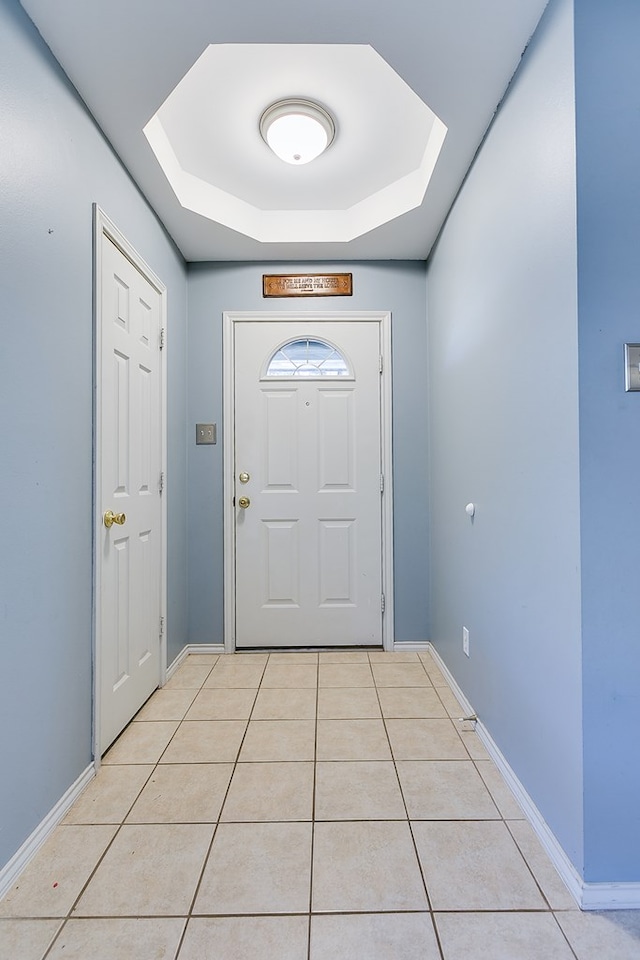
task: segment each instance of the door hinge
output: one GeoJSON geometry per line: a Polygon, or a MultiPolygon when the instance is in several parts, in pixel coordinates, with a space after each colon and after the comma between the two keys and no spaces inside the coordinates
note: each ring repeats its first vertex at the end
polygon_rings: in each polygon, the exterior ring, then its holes
{"type": "Polygon", "coordinates": [[[384,615],[385,609],[385,595],[381,593],[381,611],[384,615]]]}
{"type": "Polygon", "coordinates": [[[164,348],[165,344],[165,329],[163,326],[160,330],[159,339],[159,347],[161,351],[164,348]]]}
{"type": "Polygon", "coordinates": [[[164,635],[165,620],[164,616],[160,616],[160,622],[159,635],[161,639],[164,635]]]}
{"type": "Polygon", "coordinates": [[[159,483],[159,491],[160,495],[162,495],[164,490],[165,480],[164,470],[160,472],[159,483]]]}
{"type": "Polygon", "coordinates": [[[384,476],[382,473],[380,476],[380,492],[383,493],[384,491],[384,476]]]}
{"type": "Polygon", "coordinates": [[[383,371],[383,357],[381,354],[379,357],[379,372],[382,373],[383,371]]]}

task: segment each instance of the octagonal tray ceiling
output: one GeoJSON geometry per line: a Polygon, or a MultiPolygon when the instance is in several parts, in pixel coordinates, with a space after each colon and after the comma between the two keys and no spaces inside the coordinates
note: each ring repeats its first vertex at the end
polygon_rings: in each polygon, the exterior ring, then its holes
{"type": "Polygon", "coordinates": [[[324,0],[321,8],[291,0],[236,0],[232,3],[210,0],[109,0],[109,4],[74,0],[20,0],[114,148],[187,260],[293,260],[422,259],[428,255],[459,187],[548,0],[324,0]],[[304,168],[280,169],[256,130],[260,112],[283,95],[317,98],[335,114],[339,136],[325,155],[304,168]],[[174,108],[172,97],[193,81],[188,71],[212,68],[213,85],[183,112],[174,108]],[[178,172],[180,202],[149,143],[153,140],[166,168],[178,172]]]}
{"type": "Polygon", "coordinates": [[[181,205],[262,242],[347,242],[421,204],[446,134],[446,126],[369,45],[227,44],[209,45],[143,130],[181,205]],[[295,95],[324,103],[336,123],[338,132],[331,149],[310,164],[298,167],[283,163],[269,149],[259,133],[259,118],[269,104],[295,95]],[[263,79],[258,86],[254,81],[256,73],[263,79]],[[230,87],[226,78],[235,77],[230,87]]]}

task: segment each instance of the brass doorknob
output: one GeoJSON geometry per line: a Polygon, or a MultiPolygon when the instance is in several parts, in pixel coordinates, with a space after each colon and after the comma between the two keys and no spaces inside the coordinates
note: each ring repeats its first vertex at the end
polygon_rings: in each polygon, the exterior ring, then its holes
{"type": "Polygon", "coordinates": [[[126,521],[126,517],[125,513],[115,513],[111,510],[107,510],[104,514],[103,521],[104,519],[104,524],[108,529],[114,524],[123,525],[126,521]]]}
{"type": "Polygon", "coordinates": [[[238,499],[238,504],[240,508],[245,509],[250,506],[250,497],[243,496],[238,499]]]}

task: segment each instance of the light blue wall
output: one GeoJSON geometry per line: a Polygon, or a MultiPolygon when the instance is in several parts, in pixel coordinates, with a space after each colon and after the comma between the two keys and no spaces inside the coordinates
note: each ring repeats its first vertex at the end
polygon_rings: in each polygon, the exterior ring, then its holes
{"type": "Polygon", "coordinates": [[[398,640],[425,640],[428,636],[428,505],[426,493],[427,459],[426,331],[425,264],[419,262],[275,264],[193,264],[189,271],[189,610],[189,638],[192,643],[223,642],[222,448],[222,311],[262,310],[277,313],[319,310],[388,310],[392,311],[394,487],[396,636],[398,640]],[[332,300],[263,300],[262,275],[266,272],[307,272],[352,271],[354,296],[332,300]],[[195,446],[195,422],[215,420],[219,428],[217,446],[195,446]]]}
{"type": "Polygon", "coordinates": [[[186,595],[185,338],[186,274],[184,264],[16,1],[0,0],[0,301],[2,336],[0,351],[0,422],[2,533],[0,560],[0,623],[2,662],[0,673],[0,866],[6,862],[84,769],[91,760],[92,424],[92,202],[97,201],[167,285],[171,347],[169,366],[169,630],[173,655],[186,640],[186,595]]]}
{"type": "Polygon", "coordinates": [[[578,179],[578,239],[582,541],[585,776],[585,873],[587,881],[640,881],[640,771],[638,737],[640,726],[640,555],[638,529],[640,494],[640,393],[624,393],[623,342],[640,342],[640,129],[638,105],[640,86],[640,5],[634,0],[575,0],[578,179]]]}
{"type": "Polygon", "coordinates": [[[456,203],[428,267],[430,406],[432,640],[477,712],[578,870],[582,869],[582,782],[580,569],[575,168],[572,2],[561,0],[550,5],[456,203]],[[470,629],[470,659],[462,653],[462,625],[470,629]],[[473,523],[463,509],[469,501],[478,505],[473,523]]]}

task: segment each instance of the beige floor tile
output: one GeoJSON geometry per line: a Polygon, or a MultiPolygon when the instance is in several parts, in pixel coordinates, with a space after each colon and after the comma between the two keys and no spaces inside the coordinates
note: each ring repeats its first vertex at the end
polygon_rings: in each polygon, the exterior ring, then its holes
{"type": "Polygon", "coordinates": [[[176,721],[155,721],[144,723],[133,723],[129,725],[111,747],[102,759],[102,764],[153,764],[157,763],[180,724],[176,721]]]}
{"type": "Polygon", "coordinates": [[[406,819],[406,812],[393,761],[360,761],[354,762],[342,761],[338,762],[318,762],[316,774],[315,820],[385,820],[406,819]]]}
{"type": "Polygon", "coordinates": [[[444,719],[390,719],[385,722],[393,754],[396,760],[405,760],[468,759],[468,754],[452,722],[444,719]]]}
{"type": "Polygon", "coordinates": [[[466,715],[465,708],[460,703],[449,687],[434,685],[440,698],[449,716],[453,719],[458,720],[466,715]]]}
{"type": "Polygon", "coordinates": [[[258,665],[265,667],[271,654],[267,652],[251,651],[241,651],[226,655],[220,658],[220,664],[234,664],[240,667],[247,666],[254,667],[258,665]]]}
{"type": "Polygon", "coordinates": [[[309,907],[311,840],[312,825],[308,823],[221,823],[218,828],[202,880],[193,913],[198,914],[269,914],[306,912],[309,907]]]}
{"type": "Polygon", "coordinates": [[[377,719],[365,720],[317,720],[317,760],[391,760],[391,754],[383,722],[377,719]]]}
{"type": "Polygon", "coordinates": [[[271,653],[269,656],[269,665],[280,664],[285,664],[292,663],[296,665],[301,664],[318,664],[318,653],[306,651],[292,651],[290,652],[283,652],[271,653]]]}
{"type": "Polygon", "coordinates": [[[423,911],[427,909],[425,892],[409,828],[406,822],[373,821],[369,822],[316,822],[314,829],[313,884],[313,912],[368,912],[414,910],[423,911]]]}
{"type": "Polygon", "coordinates": [[[265,671],[261,686],[265,688],[293,688],[297,689],[310,688],[314,689],[317,685],[318,667],[314,664],[296,664],[274,663],[270,662],[265,671]]]}
{"type": "Polygon", "coordinates": [[[154,769],[153,765],[103,765],[87,788],[73,805],[63,822],[70,824],[96,824],[107,823],[118,824],[122,822],[154,769]]]}
{"type": "Polygon", "coordinates": [[[328,664],[332,663],[337,664],[368,664],[369,660],[369,656],[367,650],[337,650],[333,651],[324,651],[319,653],[319,662],[322,664],[328,664]]]}
{"type": "Polygon", "coordinates": [[[340,687],[328,687],[318,689],[318,718],[323,719],[374,719],[382,717],[376,689],[371,687],[344,688],[340,687]]]}
{"type": "Polygon", "coordinates": [[[375,683],[378,688],[385,687],[432,687],[430,679],[421,663],[373,663],[372,667],[375,683]]]}
{"type": "Polygon", "coordinates": [[[438,687],[449,688],[449,684],[444,675],[431,655],[427,653],[420,653],[419,657],[425,668],[429,676],[434,687],[438,687]]]}
{"type": "Polygon", "coordinates": [[[489,793],[472,761],[397,761],[397,769],[409,816],[413,820],[478,820],[499,819],[500,815],[489,793]]]}
{"type": "Polygon", "coordinates": [[[476,766],[480,775],[492,796],[501,814],[505,819],[514,820],[524,820],[524,813],[492,760],[476,760],[476,766]]]}
{"type": "Polygon", "coordinates": [[[439,669],[429,667],[425,663],[425,668],[427,671],[432,684],[435,688],[445,690],[446,692],[450,692],[450,687],[446,678],[439,669]]]}
{"type": "Polygon", "coordinates": [[[319,667],[319,687],[374,687],[373,675],[369,663],[353,663],[321,663],[319,667]]]}
{"type": "Polygon", "coordinates": [[[219,721],[184,721],[175,735],[161,759],[161,763],[206,763],[235,761],[247,724],[245,720],[221,720],[219,721]]]}
{"type": "Polygon", "coordinates": [[[220,821],[237,822],[311,820],[313,807],[314,766],[312,762],[295,762],[237,763],[220,821]]]}
{"type": "Polygon", "coordinates": [[[369,659],[372,664],[377,663],[387,663],[391,664],[400,663],[420,663],[418,653],[414,651],[403,651],[395,650],[393,651],[373,651],[369,653],[369,659]]]}
{"type": "Polygon", "coordinates": [[[212,668],[215,665],[219,658],[219,654],[208,654],[190,654],[187,658],[187,664],[208,665],[212,668]]]}
{"type": "Polygon", "coordinates": [[[315,722],[311,720],[262,720],[256,721],[252,720],[249,724],[239,759],[243,762],[314,760],[315,751],[315,722]]]}
{"type": "Polygon", "coordinates": [[[510,831],[549,903],[553,910],[578,910],[578,905],[572,896],[556,870],[529,823],[525,819],[506,822],[510,831]]]}
{"type": "MultiPolygon", "coordinates": [[[[468,913],[436,914],[436,924],[441,939],[444,955],[449,960],[531,960],[574,960],[573,955],[551,913],[508,913],[468,913]]],[[[598,960],[604,960],[603,954],[598,960]]]]}
{"type": "Polygon", "coordinates": [[[48,960],[122,960],[173,960],[185,923],[184,918],[151,918],[69,919],[47,959],[48,960]]]}
{"type": "Polygon", "coordinates": [[[637,960],[640,955],[640,910],[624,911],[617,911],[587,913],[577,912],[561,912],[556,914],[556,918],[564,931],[579,960],[637,960]]]}
{"type": "Polygon", "coordinates": [[[185,689],[199,689],[206,680],[215,664],[192,664],[187,662],[180,666],[167,682],[162,689],[166,691],[170,690],[185,689]]]}
{"type": "Polygon", "coordinates": [[[260,684],[265,668],[266,661],[255,661],[241,660],[221,657],[216,665],[210,673],[204,684],[204,688],[243,688],[256,689],[260,684]]]}
{"type": "Polygon", "coordinates": [[[315,689],[268,689],[260,688],[252,715],[252,720],[282,720],[287,719],[314,720],[316,715],[316,702],[317,694],[315,689]]]}
{"type": "Polygon", "coordinates": [[[87,887],[74,912],[76,916],[149,916],[186,915],[192,901],[214,830],[213,825],[197,824],[165,824],[161,825],[127,824],[122,827],[87,887]]]}
{"type": "Polygon", "coordinates": [[[379,687],[378,693],[383,715],[388,718],[448,718],[447,713],[436,691],[431,687],[379,687]]]}
{"type": "Polygon", "coordinates": [[[127,823],[211,823],[217,821],[233,770],[233,763],[198,763],[194,764],[166,764],[157,766],[127,818],[127,823]]]}
{"type": "Polygon", "coordinates": [[[63,917],[67,915],[118,828],[112,825],[85,826],[69,825],[60,825],[54,831],[0,903],[0,917],[63,917]]]}
{"type": "Polygon", "coordinates": [[[311,937],[310,960],[396,960],[441,960],[430,916],[426,913],[400,914],[387,913],[338,916],[327,915],[311,916],[311,937]]]}
{"type": "Polygon", "coordinates": [[[428,890],[434,910],[534,910],[545,909],[546,905],[531,874],[506,826],[500,821],[460,821],[456,822],[416,821],[412,827],[428,890]]]}
{"type": "Polygon", "coordinates": [[[195,918],[190,920],[180,954],[180,960],[258,960],[302,960],[307,960],[308,942],[308,918],[300,916],[286,917],[241,917],[195,918]]]}
{"type": "Polygon", "coordinates": [[[186,720],[248,720],[256,697],[256,691],[252,689],[231,689],[219,688],[217,689],[203,689],[197,695],[186,716],[186,720]]]}
{"type": "Polygon", "coordinates": [[[187,712],[197,693],[196,689],[168,689],[164,688],[156,691],[134,718],[134,722],[164,720],[168,721],[175,720],[182,720],[187,712]]]}
{"type": "Polygon", "coordinates": [[[472,759],[477,760],[491,760],[490,756],[479,736],[474,730],[465,729],[465,725],[457,721],[454,721],[456,728],[472,759]]]}
{"type": "Polygon", "coordinates": [[[61,924],[62,920],[38,919],[0,919],[0,956],[9,960],[41,960],[47,948],[61,924]]]}

